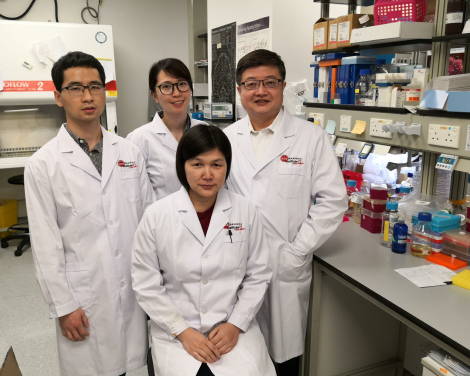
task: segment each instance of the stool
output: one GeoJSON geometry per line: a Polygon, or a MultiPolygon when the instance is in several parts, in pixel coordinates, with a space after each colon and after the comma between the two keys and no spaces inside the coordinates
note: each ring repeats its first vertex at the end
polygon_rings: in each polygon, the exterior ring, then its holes
{"type": "MultiPolygon", "coordinates": [[[[8,241],[16,239],[21,239],[21,241],[14,253],[17,257],[22,255],[24,246],[26,245],[30,245],[30,238],[28,222],[27,220],[13,225],[8,228],[8,232],[13,229],[16,233],[1,239],[1,247],[6,248],[9,246],[8,241]]],[[[12,177],[8,179],[8,183],[14,185],[20,185],[24,186],[24,175],[18,175],[12,177]]]]}

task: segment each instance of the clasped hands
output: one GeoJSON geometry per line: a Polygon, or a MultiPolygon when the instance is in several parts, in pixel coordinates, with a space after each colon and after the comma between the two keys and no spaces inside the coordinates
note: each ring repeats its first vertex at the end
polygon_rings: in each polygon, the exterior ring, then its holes
{"type": "Polygon", "coordinates": [[[218,326],[211,332],[207,338],[201,333],[192,328],[187,329],[178,335],[178,337],[182,343],[184,348],[189,354],[202,363],[213,363],[220,359],[222,355],[229,353],[237,343],[240,331],[240,329],[232,324],[228,323],[225,323],[218,326]]]}

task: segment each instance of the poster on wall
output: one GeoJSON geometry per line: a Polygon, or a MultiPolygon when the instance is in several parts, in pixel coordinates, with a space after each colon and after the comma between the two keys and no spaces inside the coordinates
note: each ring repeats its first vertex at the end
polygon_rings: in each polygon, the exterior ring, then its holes
{"type": "MultiPolygon", "coordinates": [[[[272,50],[269,41],[269,17],[265,17],[260,19],[242,24],[237,26],[237,63],[244,56],[253,51],[260,49],[265,49],[272,50]]],[[[241,104],[240,98],[237,91],[236,96],[236,116],[238,120],[246,116],[246,113],[241,104]]]]}
{"type": "Polygon", "coordinates": [[[236,22],[212,29],[211,33],[212,41],[212,103],[235,103],[235,96],[236,84],[235,80],[236,58],[236,22]]]}

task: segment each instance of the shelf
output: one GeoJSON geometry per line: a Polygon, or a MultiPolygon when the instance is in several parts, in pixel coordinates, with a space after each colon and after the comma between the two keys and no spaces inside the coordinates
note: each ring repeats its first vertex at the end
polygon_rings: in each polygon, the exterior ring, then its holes
{"type": "Polygon", "coordinates": [[[317,103],[308,102],[304,103],[304,107],[318,108],[333,109],[342,110],[357,111],[368,112],[381,113],[406,114],[410,114],[410,112],[405,108],[381,107],[372,106],[368,106],[348,105],[339,104],[317,103]]]}
{"type": "Polygon", "coordinates": [[[207,35],[209,34],[205,33],[197,36],[199,37],[197,38],[206,38],[209,36],[207,35]]]}
{"type": "Polygon", "coordinates": [[[470,119],[470,113],[464,112],[451,112],[443,110],[432,110],[418,109],[417,112],[418,115],[422,116],[441,117],[445,118],[464,119],[470,119]]]}
{"type": "Polygon", "coordinates": [[[14,157],[10,158],[0,158],[0,169],[19,168],[23,168],[25,167],[27,162],[30,157],[14,157]]]}
{"type": "Polygon", "coordinates": [[[349,53],[358,52],[362,50],[375,50],[377,54],[389,54],[395,52],[407,52],[422,51],[431,49],[433,40],[429,39],[420,39],[418,40],[406,40],[397,42],[393,42],[389,43],[382,42],[378,44],[358,45],[348,47],[325,50],[317,51],[313,51],[311,55],[319,55],[329,53],[342,53],[340,52],[349,53]]]}
{"type": "Polygon", "coordinates": [[[432,40],[434,42],[445,42],[459,44],[470,44],[470,33],[466,34],[461,34],[445,36],[433,37],[432,40]]]}
{"type": "Polygon", "coordinates": [[[365,7],[374,5],[374,0],[313,0],[314,3],[322,3],[333,4],[350,5],[363,6],[365,7]]]}

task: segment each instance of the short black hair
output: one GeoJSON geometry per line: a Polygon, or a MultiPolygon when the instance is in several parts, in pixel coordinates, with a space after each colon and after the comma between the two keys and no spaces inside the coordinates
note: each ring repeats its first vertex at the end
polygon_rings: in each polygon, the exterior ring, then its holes
{"type": "Polygon", "coordinates": [[[56,62],[54,64],[51,73],[52,77],[56,90],[60,91],[62,88],[64,76],[64,71],[70,68],[79,67],[93,68],[98,70],[102,83],[105,84],[105,74],[104,69],[100,62],[96,58],[91,55],[78,51],[73,51],[75,52],[70,52],[63,56],[56,62]]]}
{"type": "Polygon", "coordinates": [[[237,85],[240,85],[242,81],[242,75],[245,70],[249,68],[263,66],[274,66],[278,68],[282,81],[285,81],[286,74],[286,70],[285,65],[280,56],[274,52],[264,49],[259,49],[249,53],[239,60],[236,71],[236,79],[237,85]]]}
{"type": "Polygon", "coordinates": [[[186,177],[185,168],[185,162],[199,155],[212,150],[217,149],[224,155],[227,164],[226,179],[228,178],[230,172],[232,156],[232,151],[230,141],[223,131],[217,127],[212,125],[199,124],[191,128],[186,132],[184,134],[179,143],[176,154],[176,170],[178,178],[182,185],[189,191],[189,185],[186,177]]]}
{"type": "Polygon", "coordinates": [[[177,79],[182,79],[188,82],[190,86],[191,92],[193,92],[193,85],[191,76],[190,72],[188,68],[181,60],[174,58],[166,58],[159,61],[153,64],[149,72],[149,88],[152,94],[156,93],[155,92],[155,88],[157,83],[158,74],[163,71],[168,75],[177,79]]]}

